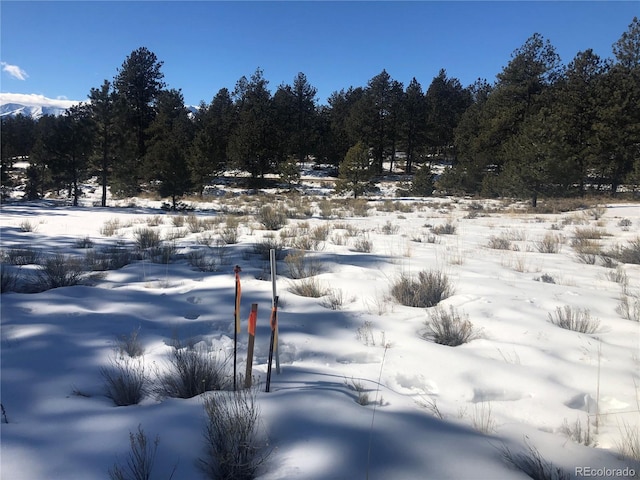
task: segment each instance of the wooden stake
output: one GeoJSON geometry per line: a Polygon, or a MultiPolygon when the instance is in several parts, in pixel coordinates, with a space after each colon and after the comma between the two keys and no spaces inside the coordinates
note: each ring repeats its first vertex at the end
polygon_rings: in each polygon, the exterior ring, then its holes
{"type": "Polygon", "coordinates": [[[241,271],[240,265],[236,265],[234,268],[235,280],[235,289],[234,312],[234,356],[233,379],[233,385],[234,391],[236,391],[237,385],[237,343],[238,335],[240,332],[240,307],[241,291],[240,278],[239,274],[241,271]]]}
{"type": "Polygon", "coordinates": [[[255,333],[257,320],[257,316],[258,304],[254,302],[251,306],[251,310],[248,322],[248,331],[249,335],[247,356],[247,360],[245,378],[245,388],[250,388],[252,384],[252,368],[254,349],[255,337],[255,333]]]}
{"type": "Polygon", "coordinates": [[[274,305],[272,310],[270,323],[271,329],[271,333],[269,353],[268,365],[266,385],[266,392],[270,392],[270,387],[271,377],[273,358],[275,338],[276,337],[277,321],[278,295],[276,296],[274,301],[274,305]]]}
{"type": "MultiPolygon", "coordinates": [[[[275,249],[270,249],[270,265],[271,269],[272,291],[272,306],[275,306],[276,302],[277,294],[277,281],[276,260],[275,249]]],[[[279,352],[278,345],[278,335],[279,331],[277,323],[276,328],[274,336],[274,344],[276,364],[276,373],[279,374],[281,373],[279,352]]]]}

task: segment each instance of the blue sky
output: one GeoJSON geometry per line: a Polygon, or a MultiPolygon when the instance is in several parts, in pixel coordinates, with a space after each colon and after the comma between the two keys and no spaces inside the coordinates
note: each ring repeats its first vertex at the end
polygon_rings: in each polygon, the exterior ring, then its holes
{"type": "Polygon", "coordinates": [[[181,88],[187,104],[197,104],[202,100],[209,102],[221,87],[232,89],[241,76],[250,76],[258,67],[262,69],[272,92],[282,83],[291,83],[298,72],[303,72],[318,91],[318,102],[324,105],[331,92],[352,86],[365,86],[368,80],[385,69],[392,77],[406,85],[415,76],[425,90],[442,67],[466,87],[479,77],[491,82],[509,61],[511,53],[537,31],[553,44],[565,65],[579,52],[591,48],[603,58],[612,57],[611,46],[626,31],[634,16],[640,16],[639,2],[472,1],[418,2],[209,2],[52,1],[44,2],[1,0],[0,5],[1,38],[0,57],[2,64],[0,91],[6,93],[38,94],[50,98],[85,100],[91,88],[100,86],[104,79],[112,80],[118,69],[133,50],[145,45],[164,63],[162,70],[169,88],[181,88]]]}

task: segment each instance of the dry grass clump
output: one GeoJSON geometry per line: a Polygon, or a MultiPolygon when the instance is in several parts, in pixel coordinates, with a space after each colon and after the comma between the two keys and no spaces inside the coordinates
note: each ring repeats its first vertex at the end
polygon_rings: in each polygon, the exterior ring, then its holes
{"type": "Polygon", "coordinates": [[[571,478],[568,473],[543,458],[539,451],[528,442],[526,442],[526,451],[519,453],[512,452],[508,447],[504,446],[500,449],[502,454],[503,460],[509,465],[535,480],[568,480],[571,478]]]}
{"type": "Polygon", "coordinates": [[[620,439],[616,444],[617,449],[623,457],[640,463],[640,432],[637,427],[635,427],[624,421],[619,429],[621,434],[620,439]]]}
{"type": "Polygon", "coordinates": [[[134,358],[130,356],[124,356],[117,354],[111,361],[110,367],[101,368],[101,374],[103,378],[105,387],[105,395],[113,401],[116,406],[125,406],[138,404],[148,392],[149,384],[149,376],[147,372],[142,357],[134,358]]]}
{"type": "Polygon", "coordinates": [[[391,285],[391,294],[393,298],[401,304],[407,306],[425,308],[432,307],[453,294],[453,288],[448,276],[443,271],[419,271],[417,278],[403,274],[391,285]]]}
{"type": "Polygon", "coordinates": [[[309,277],[300,280],[300,281],[290,284],[289,291],[297,295],[305,297],[318,298],[322,297],[327,294],[327,289],[321,285],[318,279],[314,277],[309,277]]]}
{"type": "Polygon", "coordinates": [[[366,199],[358,198],[352,198],[348,199],[345,199],[344,203],[345,207],[352,217],[367,217],[369,213],[369,209],[370,207],[369,203],[366,199]]]}
{"type": "Polygon", "coordinates": [[[550,198],[548,199],[540,200],[535,208],[529,207],[528,210],[529,213],[551,214],[581,210],[586,210],[594,206],[596,202],[592,202],[587,199],[579,198],[550,198]]]}
{"type": "Polygon", "coordinates": [[[157,395],[179,398],[190,398],[208,391],[223,390],[228,386],[229,380],[227,369],[228,359],[215,352],[211,352],[208,348],[199,346],[184,346],[178,342],[174,347],[169,364],[169,372],[159,376],[159,385],[157,389],[157,395]]]}
{"type": "Polygon", "coordinates": [[[331,310],[341,310],[345,302],[345,298],[344,293],[341,289],[337,288],[330,288],[322,298],[320,303],[322,306],[331,310]]]}
{"type": "Polygon", "coordinates": [[[359,236],[361,237],[357,237],[353,243],[353,248],[352,248],[355,252],[364,253],[371,253],[373,247],[373,243],[367,238],[363,236],[359,236]]]}
{"type": "Polygon", "coordinates": [[[429,320],[425,322],[426,330],[421,336],[426,339],[442,345],[451,346],[458,346],[477,338],[478,333],[469,320],[467,315],[459,313],[452,305],[448,310],[438,306],[429,313],[429,320]]]}
{"type": "Polygon", "coordinates": [[[26,233],[31,232],[36,232],[38,227],[38,225],[30,222],[29,220],[24,220],[20,223],[19,227],[21,231],[26,233]]]}
{"type": "Polygon", "coordinates": [[[600,239],[606,236],[611,236],[607,232],[597,228],[589,227],[584,228],[576,228],[574,234],[575,240],[596,239],[600,239]]]}
{"type": "Polygon", "coordinates": [[[576,309],[568,305],[563,308],[558,306],[553,314],[549,314],[548,317],[551,323],[565,329],[587,334],[592,334],[598,332],[600,320],[592,318],[589,310],[576,308],[576,309]]]}
{"type": "Polygon", "coordinates": [[[105,222],[100,231],[101,234],[108,237],[115,235],[117,233],[118,229],[122,227],[118,218],[114,218],[105,222]]]}
{"type": "Polygon", "coordinates": [[[145,350],[139,338],[139,334],[140,328],[137,328],[128,334],[117,337],[116,344],[116,350],[120,356],[138,357],[143,355],[145,350]]]}
{"type": "Polygon", "coordinates": [[[560,252],[562,244],[564,243],[564,238],[562,235],[551,233],[547,233],[543,238],[535,243],[536,249],[541,253],[547,253],[552,254],[560,252]]]}
{"type": "Polygon", "coordinates": [[[559,432],[576,443],[588,446],[595,446],[596,442],[591,430],[589,421],[587,417],[586,427],[584,427],[582,422],[579,417],[574,424],[571,424],[565,419],[559,432]]]}

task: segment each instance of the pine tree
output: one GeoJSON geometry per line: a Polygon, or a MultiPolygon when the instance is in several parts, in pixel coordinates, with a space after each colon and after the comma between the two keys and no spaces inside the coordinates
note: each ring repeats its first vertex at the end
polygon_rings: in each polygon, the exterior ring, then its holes
{"type": "Polygon", "coordinates": [[[106,207],[107,190],[110,170],[113,162],[116,149],[116,122],[117,118],[116,103],[116,96],[111,83],[106,79],[100,88],[93,88],[90,90],[88,107],[94,127],[95,137],[95,153],[98,159],[98,166],[100,173],[100,180],[102,189],[101,202],[101,207],[106,207]]]}
{"type": "Polygon", "coordinates": [[[339,177],[336,183],[336,193],[353,192],[355,198],[367,192],[371,187],[371,181],[374,175],[373,165],[369,155],[369,149],[361,141],[349,149],[344,159],[339,168],[339,177]]]}
{"type": "Polygon", "coordinates": [[[177,210],[177,200],[191,189],[192,183],[188,168],[187,155],[189,145],[191,141],[191,125],[181,92],[174,89],[159,92],[157,100],[157,114],[148,130],[149,144],[145,158],[145,162],[148,178],[159,182],[158,190],[161,196],[171,198],[171,210],[177,210]]]}
{"type": "Polygon", "coordinates": [[[237,112],[237,121],[231,133],[227,153],[231,162],[235,167],[250,173],[253,184],[267,172],[273,155],[272,132],[270,123],[271,109],[271,94],[267,88],[268,82],[264,77],[261,69],[256,69],[249,82],[244,77],[238,81],[234,93],[237,112]]]}
{"type": "Polygon", "coordinates": [[[165,86],[163,81],[164,75],[161,70],[163,63],[157,59],[156,55],[144,46],[133,51],[126,59],[118,71],[113,83],[117,97],[119,112],[119,136],[122,140],[119,146],[118,163],[114,169],[116,188],[122,194],[133,194],[138,188],[142,174],[142,161],[147,151],[147,131],[155,115],[155,104],[158,94],[165,86]]]}
{"type": "Polygon", "coordinates": [[[601,78],[598,95],[599,99],[597,120],[595,126],[601,151],[600,163],[602,166],[603,180],[609,183],[612,194],[616,194],[621,184],[633,170],[639,156],[638,149],[640,142],[640,21],[635,16],[628,29],[612,47],[616,58],[615,64],[601,78]]]}
{"type": "Polygon", "coordinates": [[[472,103],[471,95],[469,91],[463,88],[458,79],[447,77],[446,70],[441,69],[430,85],[425,95],[426,111],[426,141],[431,150],[432,155],[450,156],[451,151],[454,144],[454,132],[463,114],[472,103]]]}
{"type": "Polygon", "coordinates": [[[190,149],[188,162],[194,187],[198,192],[202,193],[204,185],[208,183],[211,177],[221,173],[227,166],[227,150],[234,119],[234,107],[230,92],[225,88],[221,88],[213,99],[210,105],[202,104],[194,117],[196,132],[190,149]]]}
{"type": "Polygon", "coordinates": [[[403,99],[401,134],[402,141],[401,144],[404,149],[406,157],[405,170],[405,174],[411,174],[414,163],[424,146],[425,138],[426,106],[421,85],[414,77],[406,88],[403,99]]]}

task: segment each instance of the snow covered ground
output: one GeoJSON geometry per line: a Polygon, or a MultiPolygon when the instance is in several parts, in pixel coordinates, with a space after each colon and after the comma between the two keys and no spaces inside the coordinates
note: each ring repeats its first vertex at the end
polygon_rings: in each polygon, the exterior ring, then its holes
{"type": "MultiPolygon", "coordinates": [[[[118,244],[132,249],[137,230],[150,228],[175,247],[170,264],[141,260],[100,275],[87,273],[82,284],[34,293],[2,293],[1,398],[3,407],[1,477],[8,480],[103,479],[113,464],[127,458],[130,434],[140,425],[151,438],[160,437],[153,478],[168,478],[175,466],[174,479],[203,478],[195,463],[204,450],[203,396],[187,399],[147,397],[137,406],[116,407],[105,395],[101,369],[111,365],[117,338],[137,330],[145,350],[143,361],[150,369],[164,369],[175,339],[231,353],[233,344],[234,264],[242,266],[241,334],[239,338],[239,372],[244,372],[248,338],[246,331],[250,305],[258,302],[258,324],[253,374],[262,382],[258,396],[262,422],[272,453],[258,476],[262,479],[509,479],[528,478],[502,459],[503,447],[521,453],[529,445],[572,478],[608,478],[626,466],[640,473],[640,465],[619,455],[620,446],[640,425],[640,324],[620,314],[621,297],[632,310],[640,295],[640,265],[622,264],[615,268],[581,262],[571,241],[588,230],[602,233],[594,242],[607,250],[640,238],[640,204],[615,203],[603,209],[551,214],[528,214],[496,202],[439,198],[368,201],[364,217],[346,203],[333,203],[333,215],[322,215],[320,198],[289,200],[286,208],[308,212],[276,232],[265,230],[252,215],[265,203],[284,208],[273,196],[226,196],[202,203],[190,215],[209,221],[201,232],[192,233],[156,202],[137,200],[129,207],[73,207],[44,203],[7,203],[0,210],[3,251],[26,247],[85,258],[88,253],[118,244]],[[451,281],[455,292],[440,305],[467,315],[479,334],[476,339],[454,348],[423,339],[432,309],[402,306],[390,297],[391,284],[402,275],[417,275],[422,269],[443,272],[451,281]],[[255,245],[270,239],[285,245],[285,255],[320,227],[328,228],[326,238],[305,254],[320,268],[314,278],[334,296],[314,298],[295,295],[289,288],[306,280],[290,280],[286,262],[278,261],[280,375],[273,374],[270,393],[264,393],[270,332],[271,286],[267,261],[255,252],[255,245]],[[583,334],[551,324],[548,316],[564,306],[587,310],[599,324],[596,334],[583,334]],[[196,250],[221,261],[218,271],[200,272],[188,262],[196,250]],[[237,244],[215,246],[230,215],[239,220],[237,244]],[[559,253],[540,253],[544,237],[558,239],[559,253]],[[588,447],[575,441],[578,426],[596,443],[588,447]],[[448,224],[456,228],[454,234],[434,234],[432,228],[448,224]],[[494,248],[499,237],[509,249],[494,248]],[[329,309],[331,297],[340,309],[329,309]]],[[[26,278],[37,270],[34,265],[5,267],[26,278]]]]}

